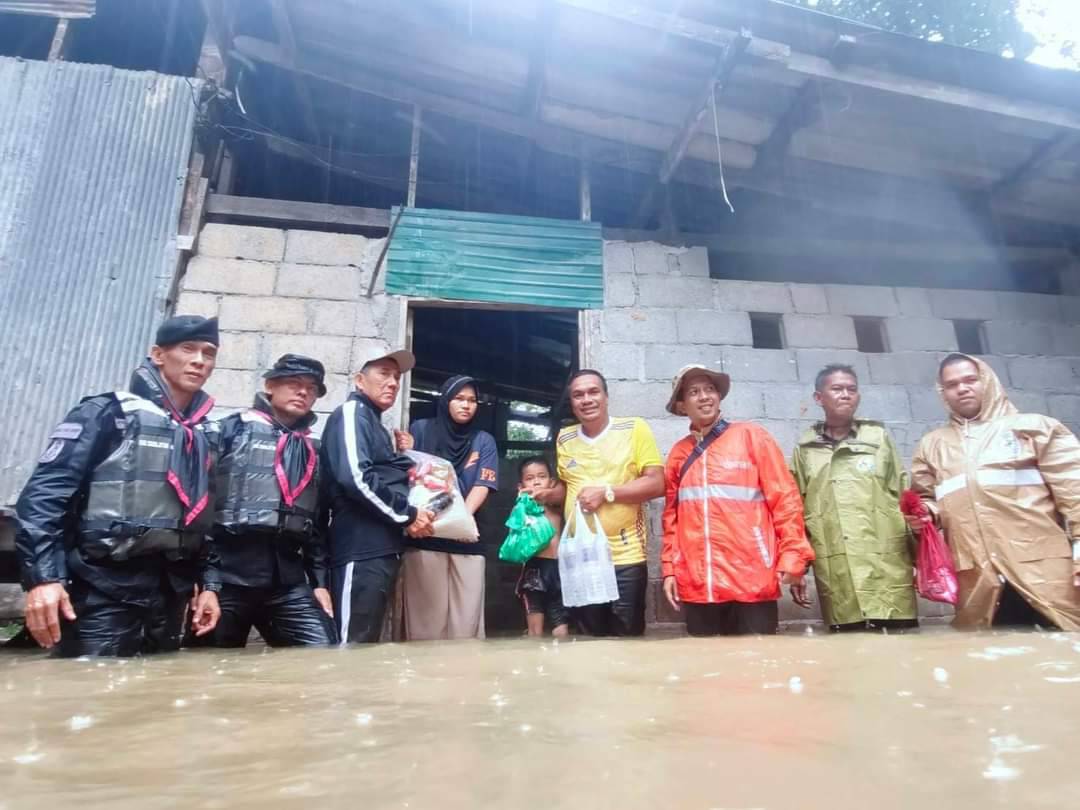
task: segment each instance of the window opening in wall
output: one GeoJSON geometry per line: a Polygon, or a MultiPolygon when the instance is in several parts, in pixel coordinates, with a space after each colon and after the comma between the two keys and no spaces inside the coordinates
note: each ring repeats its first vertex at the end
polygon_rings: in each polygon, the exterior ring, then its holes
{"type": "Polygon", "coordinates": [[[884,323],[882,319],[869,317],[853,317],[858,351],[866,353],[883,353],[888,351],[884,330],[884,323]]]}
{"type": "Polygon", "coordinates": [[[752,344],[754,348],[773,349],[781,349],[785,348],[784,342],[781,315],[772,313],[749,313],[752,335],[752,344]]]}
{"type": "Polygon", "coordinates": [[[968,354],[978,355],[986,353],[985,348],[983,321],[975,320],[953,320],[955,334],[959,351],[968,354]]]}

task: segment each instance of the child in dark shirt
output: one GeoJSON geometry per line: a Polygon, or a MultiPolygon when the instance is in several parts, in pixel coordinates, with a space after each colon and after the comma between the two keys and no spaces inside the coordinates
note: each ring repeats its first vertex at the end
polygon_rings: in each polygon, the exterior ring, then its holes
{"type": "MultiPolygon", "coordinates": [[[[550,543],[524,565],[518,586],[518,593],[526,607],[528,636],[543,636],[545,619],[554,637],[566,637],[569,632],[569,610],[562,602],[557,553],[563,522],[561,510],[546,505],[543,512],[556,531],[550,543]]],[[[531,494],[555,486],[555,479],[551,467],[545,458],[538,456],[525,459],[519,465],[519,490],[531,494]]]]}

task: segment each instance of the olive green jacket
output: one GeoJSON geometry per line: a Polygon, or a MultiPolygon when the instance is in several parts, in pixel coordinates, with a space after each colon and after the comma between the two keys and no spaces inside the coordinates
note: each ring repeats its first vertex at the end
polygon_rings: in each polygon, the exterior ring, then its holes
{"type": "Polygon", "coordinates": [[[814,570],[824,622],[830,625],[855,623],[867,620],[908,620],[916,618],[917,610],[913,578],[913,555],[909,534],[899,508],[899,496],[907,484],[907,476],[891,437],[881,423],[856,419],[853,429],[854,435],[834,445],[823,438],[821,423],[803,433],[792,457],[792,471],[804,500],[806,528],[816,555],[814,570]]]}

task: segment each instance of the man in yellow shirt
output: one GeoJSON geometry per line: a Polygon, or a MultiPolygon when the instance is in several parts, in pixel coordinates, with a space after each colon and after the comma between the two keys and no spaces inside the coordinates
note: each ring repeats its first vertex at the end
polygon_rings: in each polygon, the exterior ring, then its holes
{"type": "Polygon", "coordinates": [[[607,382],[598,371],[584,369],[571,376],[568,394],[573,412],[579,423],[563,429],[557,438],[557,470],[560,483],[536,498],[549,505],[564,504],[565,520],[573,521],[575,502],[580,503],[584,512],[595,513],[608,538],[615,568],[619,597],[615,602],[578,608],[574,613],[581,630],[590,635],[634,636],[643,634],[645,627],[645,597],[648,580],[644,502],[664,495],[663,461],[649,427],[642,418],[619,418],[609,416],[607,382]]]}

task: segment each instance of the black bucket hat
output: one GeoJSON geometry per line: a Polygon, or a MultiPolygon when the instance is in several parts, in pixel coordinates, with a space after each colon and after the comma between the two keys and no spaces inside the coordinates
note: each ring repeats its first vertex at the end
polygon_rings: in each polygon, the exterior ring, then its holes
{"type": "Polygon", "coordinates": [[[278,359],[270,370],[264,373],[263,378],[267,380],[276,378],[306,376],[314,378],[318,386],[318,396],[321,397],[328,393],[324,382],[325,370],[323,365],[319,360],[295,354],[285,354],[278,359]]]}

